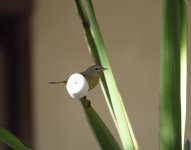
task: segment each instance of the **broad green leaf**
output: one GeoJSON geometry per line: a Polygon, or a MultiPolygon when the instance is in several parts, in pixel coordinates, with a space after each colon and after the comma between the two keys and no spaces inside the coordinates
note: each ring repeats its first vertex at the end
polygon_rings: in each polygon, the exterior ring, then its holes
{"type": "Polygon", "coordinates": [[[90,104],[90,106],[87,106],[87,103],[85,102],[86,98],[85,100],[81,100],[82,102],[83,108],[92,131],[99,144],[101,149],[106,150],[119,150],[121,149],[111,133],[110,132],[109,130],[102,120],[90,104]]]}
{"type": "Polygon", "coordinates": [[[180,18],[181,16],[180,25],[181,23],[180,28],[180,50],[181,72],[181,124],[182,142],[182,149],[184,149],[185,137],[186,118],[186,105],[187,97],[186,99],[187,91],[187,12],[186,5],[184,0],[181,0],[180,3],[180,18]]]}
{"type": "MultiPolygon", "coordinates": [[[[101,119],[97,114],[94,109],[90,106],[91,107],[87,109],[87,108],[84,103],[82,103],[83,105],[84,110],[89,123],[93,133],[95,136],[98,142],[102,149],[105,147],[113,147],[117,149],[120,149],[117,143],[114,139],[112,135],[107,128],[104,123],[101,119]],[[103,138],[104,136],[107,140],[105,140],[103,138]],[[99,132],[102,131],[104,132],[99,132]]],[[[96,46],[94,40],[91,35],[89,25],[89,21],[85,12],[82,6],[82,4],[80,0],[75,0],[76,4],[76,5],[78,9],[79,14],[82,19],[82,23],[85,29],[86,29],[86,33],[87,39],[91,46],[92,47],[96,49],[96,46]]],[[[99,62],[98,64],[100,64],[99,62]]]]}
{"type": "Polygon", "coordinates": [[[163,0],[163,4],[162,9],[163,12],[162,17],[161,45],[160,56],[160,149],[165,150],[178,149],[176,150],[184,149],[185,120],[186,110],[186,73],[187,75],[186,68],[186,36],[187,32],[186,25],[187,24],[186,19],[186,10],[184,0],[163,0]]]}
{"type": "Polygon", "coordinates": [[[77,7],[84,27],[87,41],[88,41],[90,52],[96,63],[101,65],[108,69],[108,70],[104,72],[104,76],[102,76],[101,81],[102,88],[110,111],[114,121],[119,133],[120,139],[121,137],[122,144],[125,150],[129,150],[138,149],[138,146],[135,138],[128,118],[125,109],[123,102],[115,82],[111,68],[109,61],[104,44],[95,16],[91,0],[87,0],[86,2],[87,6],[87,15],[85,10],[82,6],[82,4],[80,0],[76,0],[77,7]]]}
{"type": "Polygon", "coordinates": [[[12,148],[12,149],[17,150],[32,150],[32,149],[23,144],[19,139],[10,132],[5,129],[1,127],[0,128],[0,141],[4,143],[5,144],[6,144],[12,148]]]}

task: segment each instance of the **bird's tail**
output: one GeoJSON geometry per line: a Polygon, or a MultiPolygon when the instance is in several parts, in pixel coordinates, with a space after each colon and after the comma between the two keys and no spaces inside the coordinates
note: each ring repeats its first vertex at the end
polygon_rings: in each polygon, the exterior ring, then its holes
{"type": "Polygon", "coordinates": [[[62,84],[66,85],[67,81],[65,80],[63,81],[53,82],[49,82],[49,84],[62,84]]]}

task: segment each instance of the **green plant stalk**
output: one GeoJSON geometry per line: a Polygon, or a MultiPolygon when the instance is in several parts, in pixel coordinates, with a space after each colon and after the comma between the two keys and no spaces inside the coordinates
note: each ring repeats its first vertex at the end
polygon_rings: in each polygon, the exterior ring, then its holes
{"type": "Polygon", "coordinates": [[[95,16],[92,4],[90,0],[86,0],[88,16],[86,14],[85,9],[83,9],[82,5],[80,0],[76,0],[76,2],[81,19],[84,26],[86,37],[87,40],[90,47],[90,51],[96,63],[101,65],[107,68],[108,69],[104,74],[102,78],[102,88],[107,101],[108,106],[119,133],[123,146],[125,150],[129,150],[138,149],[138,146],[135,138],[129,121],[120,95],[115,82],[111,69],[109,62],[108,56],[107,56],[103,41],[95,16]]]}
{"type": "MultiPolygon", "coordinates": [[[[98,52],[97,47],[95,43],[94,39],[91,33],[90,25],[89,20],[85,11],[82,7],[82,5],[81,0],[75,0],[76,4],[76,5],[78,9],[79,14],[82,21],[83,26],[85,30],[85,33],[86,37],[85,35],[87,42],[88,45],[89,43],[89,47],[88,47],[90,52],[90,54],[91,52],[94,57],[93,58],[96,64],[100,64],[101,66],[101,61],[100,61],[98,52]],[[96,58],[98,59],[95,59],[96,58]]],[[[108,104],[111,114],[114,119],[114,121],[116,120],[115,116],[114,116],[112,104],[110,98],[108,98],[108,100],[109,104],[108,104]]],[[[106,84],[105,77],[103,76],[101,77],[103,84],[106,84]]],[[[105,93],[109,96],[109,92],[106,88],[104,92],[105,93]]]]}
{"type": "Polygon", "coordinates": [[[185,97],[186,91],[186,48],[185,50],[186,44],[186,32],[185,28],[187,23],[186,22],[184,0],[163,0],[162,29],[161,35],[160,66],[160,149],[165,150],[178,149],[176,150],[184,149],[185,119],[186,101],[185,97]]]}
{"type": "Polygon", "coordinates": [[[1,141],[5,144],[6,144],[12,148],[12,149],[17,150],[32,150],[32,149],[23,144],[18,138],[11,133],[5,129],[1,127],[0,128],[0,141],[1,141]]]}
{"type": "MultiPolygon", "coordinates": [[[[112,114],[113,113],[116,119],[116,124],[123,146],[125,150],[132,149],[138,149],[138,145],[137,143],[130,123],[121,97],[116,84],[109,61],[109,59],[107,55],[103,40],[95,15],[93,7],[91,0],[86,0],[87,7],[87,11],[89,15],[91,33],[95,41],[97,48],[98,57],[93,56],[95,59],[99,59],[101,63],[104,67],[108,68],[109,72],[108,70],[104,75],[104,79],[102,79],[102,87],[103,91],[109,91],[104,94],[108,102],[106,103],[110,105],[108,106],[114,109],[109,109],[114,111],[110,113],[112,114]]],[[[96,51],[93,49],[91,49],[91,51],[96,51]]]]}
{"type": "MultiPolygon", "coordinates": [[[[88,121],[91,128],[92,132],[97,140],[98,144],[100,145],[101,149],[112,149],[116,150],[121,148],[119,146],[118,144],[115,140],[110,132],[104,123],[95,111],[91,106],[88,109],[85,104],[86,103],[82,103],[84,111],[86,115],[88,121]]],[[[86,36],[89,44],[90,43],[92,44],[90,44],[92,48],[96,49],[96,46],[94,41],[90,33],[90,28],[86,13],[82,7],[82,4],[80,0],[76,0],[76,5],[78,9],[80,17],[82,18],[82,23],[84,27],[86,30],[86,36]]],[[[98,61],[97,64],[100,64],[98,61]]]]}
{"type": "Polygon", "coordinates": [[[121,149],[111,133],[107,127],[99,116],[93,108],[92,106],[87,107],[85,100],[87,99],[83,100],[81,100],[84,111],[86,115],[86,117],[88,121],[91,128],[91,130],[97,140],[97,141],[99,144],[101,149],[104,150],[119,150],[121,149]]]}
{"type": "Polygon", "coordinates": [[[181,60],[181,122],[182,144],[182,149],[184,150],[185,136],[186,118],[186,103],[187,97],[186,99],[187,91],[187,13],[186,4],[184,0],[181,0],[180,3],[180,14],[181,18],[180,23],[181,23],[180,28],[181,32],[180,35],[181,37],[180,42],[181,60]]]}

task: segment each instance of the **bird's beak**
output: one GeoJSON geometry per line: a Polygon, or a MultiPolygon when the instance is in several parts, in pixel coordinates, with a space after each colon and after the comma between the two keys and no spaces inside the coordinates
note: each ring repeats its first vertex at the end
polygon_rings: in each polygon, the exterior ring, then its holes
{"type": "Polygon", "coordinates": [[[102,71],[108,70],[107,69],[107,68],[102,67],[102,71]]]}

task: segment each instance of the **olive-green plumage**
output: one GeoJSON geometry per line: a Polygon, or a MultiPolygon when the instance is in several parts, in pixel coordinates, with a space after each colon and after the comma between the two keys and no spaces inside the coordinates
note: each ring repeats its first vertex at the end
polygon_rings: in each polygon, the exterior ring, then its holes
{"type": "MultiPolygon", "coordinates": [[[[89,90],[91,90],[98,84],[99,80],[100,77],[104,70],[106,70],[105,68],[99,65],[94,65],[88,68],[88,69],[83,72],[79,73],[81,74],[87,79],[89,86],[89,90]]],[[[48,83],[55,84],[66,84],[68,79],[63,81],[57,82],[50,82],[48,83]]]]}

